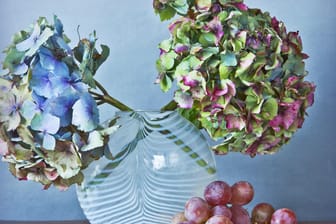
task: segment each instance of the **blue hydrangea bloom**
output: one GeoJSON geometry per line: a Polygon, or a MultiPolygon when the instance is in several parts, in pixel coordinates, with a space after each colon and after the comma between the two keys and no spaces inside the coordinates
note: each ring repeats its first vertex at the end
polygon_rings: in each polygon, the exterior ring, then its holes
{"type": "Polygon", "coordinates": [[[73,108],[73,115],[72,124],[74,124],[80,130],[89,132],[90,131],[94,130],[97,126],[99,122],[99,115],[97,105],[95,101],[91,95],[87,93],[84,93],[80,98],[74,105],[73,108]]]}
{"type": "Polygon", "coordinates": [[[30,82],[30,85],[32,89],[37,95],[42,96],[48,98],[54,97],[59,95],[63,92],[65,85],[65,79],[70,79],[69,70],[66,64],[47,54],[41,53],[39,54],[40,60],[34,67],[32,71],[32,78],[30,82]]]}
{"type": "Polygon", "coordinates": [[[54,150],[56,143],[56,141],[53,135],[56,134],[60,127],[60,119],[57,117],[47,113],[39,113],[41,114],[36,114],[31,122],[31,126],[32,130],[39,131],[43,136],[43,140],[42,144],[43,148],[50,150],[54,150]]]}
{"type": "Polygon", "coordinates": [[[61,124],[60,122],[61,127],[65,127],[71,124],[72,118],[72,108],[74,104],[79,98],[79,96],[74,94],[70,94],[72,95],[63,95],[58,97],[52,98],[47,101],[47,109],[46,111],[60,118],[61,118],[61,124]]]}

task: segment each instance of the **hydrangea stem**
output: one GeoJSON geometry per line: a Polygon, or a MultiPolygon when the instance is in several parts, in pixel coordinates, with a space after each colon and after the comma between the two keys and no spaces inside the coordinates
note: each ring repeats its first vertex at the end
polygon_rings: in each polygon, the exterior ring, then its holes
{"type": "MultiPolygon", "coordinates": [[[[128,106],[124,104],[120,101],[110,95],[106,89],[104,88],[102,84],[95,80],[95,83],[97,87],[103,94],[99,94],[95,92],[91,91],[90,92],[98,101],[103,103],[107,103],[122,111],[133,111],[133,109],[128,106]]],[[[177,103],[173,100],[171,100],[171,101],[161,108],[160,111],[172,111],[176,109],[177,109],[177,103]]]]}
{"type": "Polygon", "coordinates": [[[96,98],[96,99],[104,103],[107,103],[117,108],[122,111],[132,111],[133,109],[128,106],[124,104],[120,101],[111,96],[105,88],[97,81],[95,81],[95,83],[98,88],[103,94],[103,95],[96,93],[92,91],[89,92],[96,98]]]}

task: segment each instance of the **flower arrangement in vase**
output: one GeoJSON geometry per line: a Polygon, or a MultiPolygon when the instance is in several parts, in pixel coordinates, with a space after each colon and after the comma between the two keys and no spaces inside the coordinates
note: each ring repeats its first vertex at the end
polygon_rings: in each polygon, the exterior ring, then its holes
{"type": "MultiPolygon", "coordinates": [[[[158,110],[165,111],[176,111],[190,122],[198,129],[204,129],[216,143],[212,148],[213,152],[222,155],[235,151],[252,156],[276,153],[281,146],[289,141],[293,135],[303,125],[307,108],[313,104],[315,85],[305,79],[307,74],[304,61],[308,56],[302,52],[302,43],[298,32],[287,32],[285,24],[259,9],[250,8],[241,0],[153,0],[153,8],[163,21],[174,18],[169,27],[170,37],[159,44],[160,54],[156,63],[158,72],[156,82],[165,93],[172,88],[176,89],[171,101],[158,110]]],[[[8,162],[11,173],[21,180],[33,180],[41,183],[47,188],[54,185],[60,189],[66,189],[73,184],[82,184],[84,177],[83,172],[94,160],[107,159],[126,158],[128,154],[122,151],[119,157],[107,146],[111,136],[117,133],[121,126],[114,118],[106,125],[102,125],[99,120],[99,105],[106,103],[123,111],[134,111],[129,107],[110,95],[103,85],[93,78],[99,67],[109,56],[109,48],[105,45],[101,45],[101,51],[96,48],[97,37],[95,31],[87,38],[81,39],[75,48],[70,47],[70,39],[64,34],[62,22],[55,16],[52,24],[41,16],[33,26],[14,35],[12,42],[5,51],[6,57],[2,64],[5,71],[0,78],[0,152],[3,161],[8,162]]],[[[169,137],[188,154],[192,148],[183,148],[179,136],[169,137]]],[[[209,167],[206,162],[191,153],[200,166],[209,167]]],[[[171,134],[164,129],[163,134],[171,134]]]]}

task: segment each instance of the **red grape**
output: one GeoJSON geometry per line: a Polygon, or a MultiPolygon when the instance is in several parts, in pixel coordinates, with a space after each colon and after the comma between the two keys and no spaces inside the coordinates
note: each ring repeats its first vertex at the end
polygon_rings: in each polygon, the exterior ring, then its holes
{"type": "Polygon", "coordinates": [[[244,181],[240,181],[240,182],[235,183],[231,188],[232,197],[231,198],[230,203],[236,205],[245,205],[249,203],[253,198],[254,194],[254,190],[252,185],[248,182],[244,181]]]}
{"type": "Polygon", "coordinates": [[[204,192],[204,197],[208,204],[212,206],[221,205],[225,205],[230,201],[231,197],[231,188],[226,182],[222,181],[214,181],[207,186],[204,192]]]}
{"type": "Polygon", "coordinates": [[[192,197],[194,198],[189,199],[186,204],[184,213],[185,217],[188,221],[192,221],[198,224],[205,222],[209,217],[210,215],[210,209],[208,204],[202,198],[196,197],[192,197]]]}
{"type": "Polygon", "coordinates": [[[252,223],[257,224],[269,224],[271,221],[272,214],[273,214],[275,210],[274,210],[273,206],[267,203],[260,203],[253,208],[251,216],[252,216],[252,223]]]}
{"type": "Polygon", "coordinates": [[[211,209],[212,215],[212,216],[219,215],[228,217],[230,220],[232,216],[232,214],[229,208],[224,205],[218,205],[216,206],[211,209]]]}
{"type": "Polygon", "coordinates": [[[179,224],[195,224],[195,222],[191,221],[183,221],[181,222],[177,223],[179,224]]]}
{"type": "Polygon", "coordinates": [[[215,215],[217,216],[213,216],[209,219],[207,221],[205,224],[233,224],[231,220],[227,217],[225,216],[221,216],[215,215]]]}
{"type": "Polygon", "coordinates": [[[232,213],[232,217],[231,219],[234,224],[249,224],[251,223],[250,219],[249,214],[246,209],[245,209],[242,207],[237,205],[233,205],[230,209],[232,213]]]}
{"type": "Polygon", "coordinates": [[[274,212],[271,219],[271,224],[295,224],[297,223],[297,219],[295,213],[291,210],[287,208],[281,208],[283,209],[279,209],[274,212]]]}

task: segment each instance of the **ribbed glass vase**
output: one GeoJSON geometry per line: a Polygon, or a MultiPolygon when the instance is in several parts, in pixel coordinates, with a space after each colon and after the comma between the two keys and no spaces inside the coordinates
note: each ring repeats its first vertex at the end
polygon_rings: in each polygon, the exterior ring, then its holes
{"type": "Polygon", "coordinates": [[[91,224],[169,224],[173,215],[183,210],[186,201],[193,196],[202,196],[204,188],[208,183],[216,179],[216,170],[214,156],[201,132],[176,112],[151,112],[138,111],[134,112],[118,112],[114,120],[115,124],[120,126],[119,130],[109,137],[109,147],[111,154],[111,158],[103,158],[92,163],[84,172],[85,179],[83,184],[77,188],[77,193],[80,204],[84,212],[91,224]]]}

